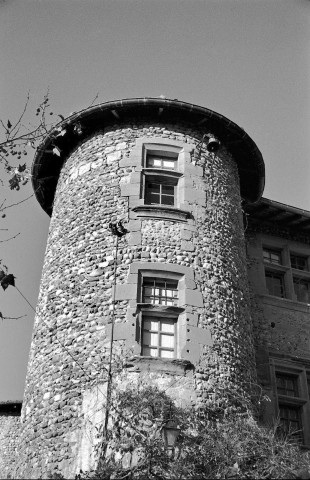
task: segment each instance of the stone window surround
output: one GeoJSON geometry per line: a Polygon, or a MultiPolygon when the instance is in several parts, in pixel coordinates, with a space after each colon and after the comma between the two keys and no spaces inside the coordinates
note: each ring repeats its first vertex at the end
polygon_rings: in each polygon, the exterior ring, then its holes
{"type": "MultiPolygon", "coordinates": [[[[139,290],[139,276],[144,275],[164,275],[170,277],[179,278],[179,306],[162,306],[163,311],[169,312],[173,315],[178,317],[178,357],[187,362],[190,361],[193,365],[200,359],[200,351],[203,346],[207,346],[211,347],[213,344],[210,331],[208,328],[199,327],[199,316],[196,309],[203,309],[203,297],[195,282],[194,273],[192,268],[183,266],[176,264],[165,264],[157,262],[135,262],[129,265],[129,272],[126,284],[116,284],[115,297],[116,301],[128,300],[128,304],[125,323],[119,323],[115,324],[115,340],[126,340],[128,348],[134,346],[134,356],[141,358],[141,346],[139,342],[140,322],[140,314],[144,310],[152,311],[153,304],[139,304],[141,288],[139,290]]],[[[165,359],[165,363],[172,361],[165,359]]]]}
{"type": "Polygon", "coordinates": [[[175,335],[175,358],[181,358],[181,354],[182,346],[184,349],[184,338],[182,338],[182,330],[186,329],[185,309],[184,307],[159,305],[150,303],[143,303],[142,292],[143,278],[150,277],[167,280],[178,280],[178,304],[184,296],[185,284],[184,274],[176,273],[171,271],[169,272],[165,269],[165,265],[162,265],[162,270],[153,271],[155,269],[140,269],[138,272],[137,284],[138,290],[137,301],[137,318],[138,324],[136,341],[140,346],[140,353],[141,357],[142,341],[143,319],[143,315],[155,315],[159,317],[167,316],[167,317],[175,319],[176,324],[175,335]]]}
{"type": "Polygon", "coordinates": [[[303,429],[303,438],[304,444],[308,447],[310,447],[310,392],[308,391],[307,380],[310,376],[310,370],[307,371],[306,367],[295,363],[278,359],[271,359],[270,365],[271,373],[271,383],[275,399],[274,410],[275,414],[275,418],[279,418],[279,405],[291,406],[300,408],[301,417],[301,421],[303,429]],[[299,395],[298,397],[292,396],[279,395],[277,390],[276,377],[276,373],[280,373],[295,376],[297,381],[299,395]]]}
{"type": "Polygon", "coordinates": [[[143,137],[136,140],[136,144],[133,148],[128,158],[123,158],[118,165],[121,167],[131,167],[135,169],[129,176],[127,183],[121,183],[121,196],[128,196],[129,207],[130,211],[130,218],[135,219],[141,217],[148,217],[161,218],[176,221],[187,222],[191,215],[188,200],[195,201],[200,205],[204,205],[206,199],[198,191],[192,188],[193,185],[191,175],[203,176],[203,171],[201,167],[195,166],[191,163],[191,155],[194,151],[195,145],[167,138],[157,137],[143,137]],[[144,205],[143,190],[143,180],[146,175],[156,175],[160,176],[163,175],[171,175],[174,179],[178,178],[177,185],[177,206],[175,207],[160,205],[144,205]],[[177,168],[171,171],[162,169],[146,168],[145,163],[147,152],[178,153],[177,168]]]}
{"type": "MultiPolygon", "coordinates": [[[[288,300],[293,301],[299,304],[306,304],[298,300],[294,290],[293,278],[299,278],[310,282],[310,271],[291,268],[290,258],[290,254],[301,255],[299,256],[308,257],[308,264],[309,266],[310,254],[309,247],[302,245],[288,243],[272,237],[262,236],[261,241],[261,249],[262,253],[261,260],[261,264],[263,269],[264,287],[262,293],[270,297],[266,287],[265,271],[267,271],[275,273],[283,276],[285,293],[285,297],[280,299],[282,301],[288,300]],[[265,262],[263,258],[263,250],[265,249],[276,250],[281,252],[281,256],[282,264],[280,265],[273,263],[265,262]]],[[[274,298],[279,298],[281,297],[276,297],[270,296],[274,298]]]]}

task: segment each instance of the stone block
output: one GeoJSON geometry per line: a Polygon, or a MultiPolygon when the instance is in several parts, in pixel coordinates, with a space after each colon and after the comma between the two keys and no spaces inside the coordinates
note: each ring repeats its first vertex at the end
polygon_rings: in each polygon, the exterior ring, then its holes
{"type": "Polygon", "coordinates": [[[203,307],[203,299],[202,295],[200,291],[196,289],[197,290],[191,290],[187,289],[189,290],[185,290],[185,304],[197,307],[203,307]]]}
{"type": "Polygon", "coordinates": [[[139,184],[140,186],[141,182],[141,174],[138,172],[133,172],[132,174],[131,172],[130,179],[130,183],[133,184],[139,184]]]}
{"type": "Polygon", "coordinates": [[[104,151],[106,155],[107,154],[111,154],[109,153],[114,152],[115,148],[115,146],[114,145],[106,147],[104,151]]]}
{"type": "Polygon", "coordinates": [[[133,232],[128,234],[127,239],[128,245],[141,245],[142,240],[142,236],[140,232],[133,232]]]}
{"type": "Polygon", "coordinates": [[[189,325],[196,327],[197,327],[199,319],[199,318],[198,314],[192,313],[188,313],[187,311],[186,316],[186,324],[189,325]]]}
{"type": "Polygon", "coordinates": [[[108,165],[113,163],[121,158],[121,154],[122,155],[120,151],[112,153],[111,153],[107,155],[107,163],[108,165]]]}
{"type": "MultiPolygon", "coordinates": [[[[135,284],[122,284],[120,285],[116,285],[115,296],[115,300],[125,300],[136,299],[137,297],[137,285],[135,284]]],[[[114,288],[112,288],[112,299],[113,297],[113,292],[114,288]]]]}
{"type": "Polygon", "coordinates": [[[73,169],[70,172],[70,178],[74,180],[75,179],[77,178],[79,173],[79,169],[77,167],[73,169]]]}
{"type": "Polygon", "coordinates": [[[91,169],[95,169],[102,165],[103,161],[103,160],[104,159],[100,158],[99,159],[91,163],[91,169]]]}
{"type": "MultiPolygon", "coordinates": [[[[119,340],[132,340],[132,344],[134,342],[135,332],[135,324],[133,327],[132,323],[126,323],[119,323],[114,325],[113,339],[116,341],[119,340]]],[[[111,338],[111,332],[112,326],[110,323],[106,328],[106,333],[109,338],[111,338]]]]}
{"type": "Polygon", "coordinates": [[[135,196],[139,196],[140,192],[140,184],[134,184],[128,183],[126,184],[122,184],[121,187],[121,196],[129,196],[133,195],[135,196]]]}
{"type": "Polygon", "coordinates": [[[141,220],[130,220],[127,226],[127,228],[129,231],[130,232],[141,231],[141,227],[142,223],[141,220]]]}
{"type": "Polygon", "coordinates": [[[183,227],[181,230],[181,239],[184,240],[191,240],[193,235],[193,232],[190,230],[185,230],[183,227]]]}
{"type": "Polygon", "coordinates": [[[181,243],[181,249],[186,251],[190,251],[191,252],[195,250],[194,244],[191,242],[184,240],[182,240],[181,243]]]}
{"type": "Polygon", "coordinates": [[[129,207],[132,208],[139,205],[143,205],[144,203],[144,199],[142,199],[138,196],[140,195],[130,195],[129,198],[129,207]]]}
{"type": "Polygon", "coordinates": [[[167,272],[178,273],[188,276],[188,278],[194,279],[194,272],[192,268],[183,266],[182,265],[172,264],[165,263],[164,265],[156,262],[135,262],[130,265],[130,273],[137,273],[141,270],[159,270],[167,272]]]}
{"type": "Polygon", "coordinates": [[[82,165],[79,169],[79,176],[81,176],[90,171],[91,167],[91,163],[86,163],[88,164],[82,165]]]}
{"type": "Polygon", "coordinates": [[[197,327],[193,326],[189,326],[187,329],[187,337],[189,341],[190,344],[194,344],[192,343],[199,344],[209,346],[213,346],[213,342],[210,330],[205,328],[197,327]]]}
{"type": "Polygon", "coordinates": [[[184,193],[184,197],[186,202],[191,203],[196,203],[203,206],[206,204],[206,195],[205,191],[192,188],[186,188],[185,186],[184,193]]]}
{"type": "Polygon", "coordinates": [[[185,277],[185,288],[189,289],[194,290],[198,287],[196,287],[196,282],[192,279],[187,277],[186,275],[185,277]]]}
{"type": "Polygon", "coordinates": [[[118,144],[117,144],[116,148],[117,152],[118,150],[122,150],[127,148],[127,144],[126,142],[122,142],[118,144]]]}
{"type": "Polygon", "coordinates": [[[136,166],[141,165],[142,161],[142,156],[140,155],[135,154],[131,154],[130,157],[126,157],[121,159],[119,166],[121,167],[125,167],[136,166]]]}

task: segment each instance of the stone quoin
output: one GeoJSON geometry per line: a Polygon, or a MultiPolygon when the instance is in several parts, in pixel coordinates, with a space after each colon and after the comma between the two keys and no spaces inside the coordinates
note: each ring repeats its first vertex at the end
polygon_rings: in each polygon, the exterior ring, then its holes
{"type": "Polygon", "coordinates": [[[250,394],[250,386],[257,381],[257,374],[266,391],[272,391],[273,383],[266,375],[265,364],[269,362],[270,337],[264,313],[263,295],[268,296],[266,290],[259,292],[255,273],[259,268],[264,282],[263,259],[259,259],[258,230],[266,231],[264,214],[271,209],[287,213],[285,206],[261,199],[264,186],[264,162],[257,147],[244,130],[223,116],[208,109],[179,101],[160,98],[139,98],[104,103],[73,114],[50,132],[38,150],[32,167],[34,194],[51,219],[30,353],[17,447],[18,457],[8,466],[7,456],[2,462],[3,472],[17,478],[47,478],[57,472],[71,479],[77,473],[95,468],[97,459],[94,446],[97,442],[96,427],[104,422],[107,391],[107,372],[111,359],[115,384],[121,388],[141,383],[163,389],[179,406],[198,405],[209,399],[215,384],[238,387],[246,395],[250,394]],[[121,223],[127,232],[121,236],[113,235],[109,224],[121,223]],[[247,256],[244,220],[248,245],[256,260],[251,262],[247,256]]]}

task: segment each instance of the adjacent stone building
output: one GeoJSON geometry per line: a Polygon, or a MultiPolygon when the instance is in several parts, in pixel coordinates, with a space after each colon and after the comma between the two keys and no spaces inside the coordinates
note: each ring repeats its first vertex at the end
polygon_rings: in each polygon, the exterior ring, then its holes
{"type": "Polygon", "coordinates": [[[284,428],[302,429],[301,442],[309,443],[309,397],[307,384],[309,361],[308,311],[310,214],[261,198],[264,186],[264,163],[259,150],[244,130],[223,116],[207,109],[175,100],[146,98],[108,102],[74,114],[49,133],[39,150],[33,163],[33,184],[36,197],[51,219],[27,374],[16,465],[5,469],[16,478],[47,478],[57,472],[69,478],[96,465],[97,427],[105,421],[108,370],[112,366],[114,387],[124,388],[128,385],[154,385],[163,390],[180,405],[199,405],[209,398],[216,383],[238,388],[247,396],[257,381],[272,400],[264,415],[267,421],[278,415],[284,428]]]}

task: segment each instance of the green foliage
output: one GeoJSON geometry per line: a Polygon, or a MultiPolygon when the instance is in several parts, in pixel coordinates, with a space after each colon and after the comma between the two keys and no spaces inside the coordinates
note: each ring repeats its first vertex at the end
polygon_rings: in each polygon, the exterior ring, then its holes
{"type": "MultiPolygon", "coordinates": [[[[238,408],[232,409],[226,399],[222,401],[209,401],[202,409],[178,408],[166,394],[153,387],[137,389],[114,393],[110,427],[108,434],[101,445],[102,455],[97,471],[84,475],[78,475],[76,479],[101,479],[105,480],[116,479],[174,479],[247,478],[255,479],[310,478],[310,456],[289,438],[279,438],[276,433],[276,429],[270,429],[260,426],[249,409],[249,404],[245,399],[243,406],[240,397],[236,403],[238,408]],[[168,451],[163,441],[162,430],[168,419],[173,419],[181,431],[175,448],[168,451]]],[[[225,393],[221,390],[215,393],[218,398],[225,393]]]]}

